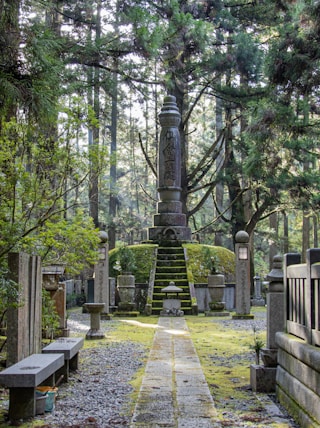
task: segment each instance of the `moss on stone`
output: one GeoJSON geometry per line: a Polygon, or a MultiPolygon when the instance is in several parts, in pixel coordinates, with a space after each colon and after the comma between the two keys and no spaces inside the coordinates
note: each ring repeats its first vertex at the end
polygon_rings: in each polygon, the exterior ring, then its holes
{"type": "MultiPolygon", "coordinates": [[[[210,261],[208,258],[213,257],[215,262],[215,267],[216,271],[225,275],[227,281],[233,281],[235,270],[235,256],[233,252],[225,248],[221,247],[199,244],[182,244],[187,252],[187,258],[188,280],[195,283],[202,283],[207,282],[207,277],[210,271],[209,267],[210,261]]],[[[136,269],[131,273],[134,274],[136,283],[145,283],[149,281],[150,270],[153,268],[155,260],[155,250],[158,246],[154,244],[140,244],[136,245],[129,245],[128,248],[134,252],[136,269]]],[[[114,269],[119,249],[117,248],[109,251],[109,270],[110,276],[115,277],[120,273],[114,269]]]]}
{"type": "Polygon", "coordinates": [[[207,277],[210,272],[211,261],[209,259],[211,256],[214,260],[215,271],[225,275],[227,282],[233,280],[235,272],[235,256],[233,252],[227,249],[222,247],[199,244],[184,244],[183,246],[187,252],[187,259],[188,271],[192,271],[193,283],[203,283],[207,282],[207,277]]]}

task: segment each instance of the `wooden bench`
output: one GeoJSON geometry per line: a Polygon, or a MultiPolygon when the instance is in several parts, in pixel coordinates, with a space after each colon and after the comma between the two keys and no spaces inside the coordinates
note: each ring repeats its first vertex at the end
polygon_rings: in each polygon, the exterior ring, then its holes
{"type": "Polygon", "coordinates": [[[35,416],[36,410],[36,387],[41,384],[50,386],[54,386],[56,378],[55,375],[58,370],[64,366],[64,353],[56,354],[34,354],[7,368],[0,372],[0,383],[9,389],[9,419],[13,420],[30,418],[35,416]]]}
{"type": "Polygon", "coordinates": [[[41,351],[46,354],[51,353],[64,353],[64,367],[58,371],[57,375],[64,374],[64,380],[68,382],[69,374],[69,370],[77,370],[78,366],[78,354],[84,343],[84,338],[61,338],[51,343],[41,351]]]}

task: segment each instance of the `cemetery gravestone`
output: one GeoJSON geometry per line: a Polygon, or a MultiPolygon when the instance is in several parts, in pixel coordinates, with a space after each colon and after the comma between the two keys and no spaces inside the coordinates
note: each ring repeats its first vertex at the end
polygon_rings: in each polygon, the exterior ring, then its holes
{"type": "Polygon", "coordinates": [[[13,302],[14,306],[9,306],[7,314],[7,365],[8,367],[14,364],[33,353],[39,353],[41,349],[42,328],[41,324],[42,314],[42,301],[41,297],[42,291],[41,259],[37,256],[31,256],[25,253],[10,253],[8,257],[9,273],[11,280],[18,284],[19,290],[13,302]]]}

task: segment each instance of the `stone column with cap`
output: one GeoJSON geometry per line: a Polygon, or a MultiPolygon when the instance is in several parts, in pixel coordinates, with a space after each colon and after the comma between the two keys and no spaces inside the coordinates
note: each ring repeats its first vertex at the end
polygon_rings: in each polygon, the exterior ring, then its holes
{"type": "Polygon", "coordinates": [[[110,303],[109,290],[109,269],[108,246],[108,237],[107,232],[102,230],[99,233],[100,242],[99,247],[99,259],[94,268],[94,303],[104,303],[104,307],[101,314],[102,318],[109,319],[109,307],[110,303]]]}
{"type": "Polygon", "coordinates": [[[261,358],[264,365],[250,365],[250,383],[253,391],[267,393],[275,391],[276,387],[277,355],[276,333],[279,331],[284,331],[284,289],[282,263],[283,257],[277,254],[273,259],[273,264],[271,272],[266,276],[269,283],[267,295],[267,344],[266,348],[261,349],[261,358]]]}
{"type": "Polygon", "coordinates": [[[277,352],[276,333],[284,331],[284,294],[283,271],[282,267],[283,261],[283,257],[280,255],[276,255],[273,259],[273,264],[272,269],[267,276],[267,280],[269,281],[269,285],[267,295],[267,346],[262,351],[261,355],[265,366],[276,366],[277,362],[277,352]]]}
{"type": "Polygon", "coordinates": [[[250,262],[249,239],[249,234],[245,231],[238,231],[235,237],[236,269],[236,314],[232,316],[235,319],[250,319],[254,318],[254,315],[250,314],[251,305],[250,298],[250,262]]]}
{"type": "Polygon", "coordinates": [[[161,126],[161,131],[158,152],[158,189],[159,200],[157,204],[157,212],[154,216],[153,225],[148,231],[149,235],[149,240],[159,243],[166,241],[191,241],[191,229],[186,226],[186,215],[182,213],[181,192],[181,152],[179,126],[181,118],[174,96],[165,96],[162,109],[159,115],[159,119],[161,126]]]}

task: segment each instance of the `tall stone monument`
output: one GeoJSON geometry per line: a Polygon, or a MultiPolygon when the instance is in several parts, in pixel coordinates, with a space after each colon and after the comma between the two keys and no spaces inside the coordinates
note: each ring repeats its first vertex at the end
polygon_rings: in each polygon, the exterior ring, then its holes
{"type": "Polygon", "coordinates": [[[104,307],[102,311],[102,317],[108,317],[109,311],[110,300],[109,291],[109,269],[108,246],[108,237],[107,232],[103,231],[99,232],[100,241],[99,250],[99,259],[94,268],[94,274],[95,278],[94,283],[94,303],[104,303],[104,307]]]}
{"type": "Polygon", "coordinates": [[[41,265],[41,260],[39,256],[31,256],[25,253],[10,253],[8,256],[9,278],[17,285],[16,293],[12,292],[7,313],[7,368],[34,353],[41,353],[42,326],[41,324],[42,314],[42,288],[41,265]]]}
{"type": "Polygon", "coordinates": [[[179,128],[181,117],[174,96],[166,96],[159,116],[159,120],[162,128],[161,130],[158,154],[158,166],[157,170],[158,176],[158,194],[159,200],[157,204],[157,214],[154,215],[153,222],[153,227],[149,228],[149,240],[162,244],[170,242],[173,244],[191,240],[191,229],[186,226],[186,215],[182,213],[181,192],[181,152],[179,128]]]}

